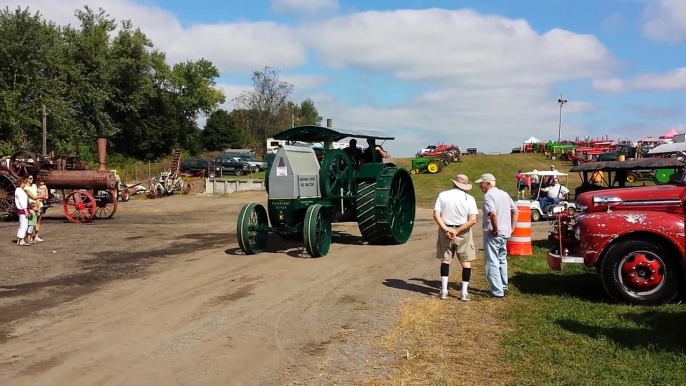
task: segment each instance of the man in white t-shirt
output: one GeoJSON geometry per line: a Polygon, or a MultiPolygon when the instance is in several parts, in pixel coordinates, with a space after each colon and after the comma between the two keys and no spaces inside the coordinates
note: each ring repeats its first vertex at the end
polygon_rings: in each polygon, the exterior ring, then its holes
{"type": "Polygon", "coordinates": [[[439,227],[436,248],[436,258],[441,260],[440,272],[441,282],[440,299],[447,299],[450,263],[456,255],[462,267],[461,301],[469,301],[468,286],[471,275],[471,262],[477,257],[471,227],[477,222],[478,210],[474,197],[467,193],[472,187],[467,176],[459,173],[453,181],[454,188],[440,193],[435,203],[433,217],[439,227]]]}
{"type": "Polygon", "coordinates": [[[542,188],[541,191],[546,192],[546,196],[540,198],[540,203],[541,209],[543,209],[550,204],[554,205],[558,204],[561,200],[566,198],[566,197],[569,192],[568,188],[560,184],[558,177],[554,177],[551,185],[546,188],[542,188]]]}

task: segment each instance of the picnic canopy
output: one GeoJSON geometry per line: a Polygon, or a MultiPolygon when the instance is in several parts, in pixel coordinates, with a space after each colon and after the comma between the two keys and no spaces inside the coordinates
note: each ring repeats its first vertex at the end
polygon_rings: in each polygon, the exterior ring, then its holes
{"type": "Polygon", "coordinates": [[[659,138],[663,139],[672,139],[675,135],[680,134],[675,130],[673,129],[664,135],[659,138]]]}
{"type": "Polygon", "coordinates": [[[533,137],[531,137],[525,141],[524,140],[524,144],[527,144],[540,143],[541,141],[532,136],[533,137]]]}

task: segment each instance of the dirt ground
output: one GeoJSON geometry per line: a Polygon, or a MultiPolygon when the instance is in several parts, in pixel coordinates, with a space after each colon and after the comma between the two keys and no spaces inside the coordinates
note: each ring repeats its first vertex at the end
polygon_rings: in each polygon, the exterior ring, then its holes
{"type": "MultiPolygon", "coordinates": [[[[398,302],[410,294],[427,291],[422,279],[434,280],[439,267],[433,256],[436,228],[428,210],[419,210],[412,239],[405,245],[389,247],[363,245],[355,223],[334,225],[334,243],[327,257],[308,259],[298,244],[285,244],[276,236],[270,239],[270,252],[252,256],[243,256],[237,246],[235,234],[237,213],[246,201],[266,203],[266,193],[244,192],[222,197],[184,196],[120,203],[114,219],[84,224],[67,224],[59,208],[51,209],[44,220],[43,243],[27,247],[13,246],[16,223],[0,224],[3,240],[0,253],[0,383],[41,385],[50,384],[176,385],[353,384],[370,376],[379,376],[400,353],[382,352],[371,344],[390,329],[397,319],[398,302]]],[[[533,224],[536,237],[544,238],[548,223],[533,224]]],[[[475,239],[481,244],[478,230],[475,239]]]]}

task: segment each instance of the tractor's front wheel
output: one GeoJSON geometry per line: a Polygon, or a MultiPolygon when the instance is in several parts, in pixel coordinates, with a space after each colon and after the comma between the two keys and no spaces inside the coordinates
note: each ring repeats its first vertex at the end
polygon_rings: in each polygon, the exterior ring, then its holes
{"type": "Polygon", "coordinates": [[[251,203],[245,205],[239,213],[237,223],[237,238],[240,249],[247,255],[257,254],[262,252],[266,249],[268,241],[268,215],[266,210],[262,204],[251,203]]]}
{"type": "Polygon", "coordinates": [[[610,247],[601,262],[600,271],[603,285],[611,298],[618,302],[636,305],[658,305],[670,302],[677,296],[681,283],[681,265],[668,248],[656,242],[643,239],[627,239],[618,242],[610,247]]]}
{"type": "Polygon", "coordinates": [[[313,257],[321,257],[327,255],[330,248],[332,233],[332,220],[330,212],[327,208],[319,204],[309,206],[306,212],[303,227],[303,231],[305,247],[309,255],[313,257]]]}

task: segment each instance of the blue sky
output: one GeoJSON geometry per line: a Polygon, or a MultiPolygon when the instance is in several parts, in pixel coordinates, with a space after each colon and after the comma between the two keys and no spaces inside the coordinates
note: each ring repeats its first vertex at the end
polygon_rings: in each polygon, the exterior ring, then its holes
{"type": "MultiPolygon", "coordinates": [[[[557,138],[559,106],[556,101],[561,91],[569,102],[563,109],[562,138],[607,135],[615,139],[638,139],[650,135],[657,136],[671,130],[686,131],[686,68],[686,14],[686,0],[615,0],[587,1],[535,0],[429,1],[261,0],[249,2],[227,1],[135,0],[65,0],[58,5],[49,0],[4,1],[6,6],[27,5],[59,23],[72,21],[71,11],[86,4],[104,8],[117,19],[130,18],[174,61],[204,57],[215,62],[223,73],[219,83],[230,99],[250,86],[250,73],[267,65],[281,71],[282,77],[295,85],[294,100],[312,97],[324,117],[334,119],[334,126],[381,130],[398,136],[386,146],[394,156],[408,156],[430,143],[447,142],[488,152],[507,152],[532,135],[543,140],[557,138]]],[[[230,109],[234,106],[228,101],[224,108],[230,109]]]]}

